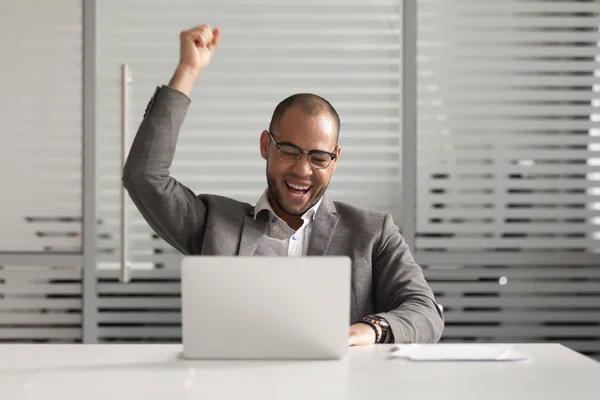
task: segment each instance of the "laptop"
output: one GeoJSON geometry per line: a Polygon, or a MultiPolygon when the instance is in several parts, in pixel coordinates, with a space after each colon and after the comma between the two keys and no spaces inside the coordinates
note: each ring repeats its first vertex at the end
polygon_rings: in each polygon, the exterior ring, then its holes
{"type": "Polygon", "coordinates": [[[350,312],[351,260],[347,257],[236,257],[191,256],[183,258],[181,266],[183,357],[189,359],[341,359],[347,356],[350,312]]]}

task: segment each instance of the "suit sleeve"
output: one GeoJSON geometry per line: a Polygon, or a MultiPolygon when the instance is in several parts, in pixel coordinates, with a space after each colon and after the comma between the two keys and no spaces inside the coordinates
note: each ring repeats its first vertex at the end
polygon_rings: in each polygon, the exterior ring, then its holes
{"type": "Polygon", "coordinates": [[[157,89],[149,104],[131,147],[123,172],[122,181],[132,200],[152,229],[171,245],[185,255],[199,253],[201,246],[207,211],[207,205],[188,188],[169,175],[180,129],[191,101],[185,94],[167,86],[163,86],[157,89]]]}
{"type": "Polygon", "coordinates": [[[389,214],[385,216],[381,237],[375,251],[375,257],[373,267],[375,306],[379,316],[387,320],[390,325],[394,338],[394,343],[435,343],[440,339],[444,325],[443,316],[437,305],[432,291],[424,277],[421,267],[416,264],[407,244],[389,214]]]}

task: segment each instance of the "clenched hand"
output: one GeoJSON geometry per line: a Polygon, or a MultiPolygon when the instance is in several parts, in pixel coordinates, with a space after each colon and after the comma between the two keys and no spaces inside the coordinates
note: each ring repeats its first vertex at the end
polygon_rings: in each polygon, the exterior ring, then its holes
{"type": "Polygon", "coordinates": [[[189,96],[194,83],[197,79],[198,75],[210,62],[220,39],[220,29],[211,29],[210,25],[205,24],[180,32],[180,59],[175,73],[169,83],[170,86],[184,93],[189,96]]]}

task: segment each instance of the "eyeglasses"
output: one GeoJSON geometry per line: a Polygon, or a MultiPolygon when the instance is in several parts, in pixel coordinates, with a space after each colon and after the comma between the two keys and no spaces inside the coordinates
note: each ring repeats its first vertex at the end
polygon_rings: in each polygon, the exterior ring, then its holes
{"type": "Polygon", "coordinates": [[[333,159],[337,158],[337,154],[328,152],[321,150],[304,150],[297,146],[290,143],[282,142],[278,142],[270,131],[269,133],[278,150],[278,158],[285,163],[294,163],[298,161],[305,152],[308,156],[309,164],[316,169],[324,169],[328,167],[333,159]]]}

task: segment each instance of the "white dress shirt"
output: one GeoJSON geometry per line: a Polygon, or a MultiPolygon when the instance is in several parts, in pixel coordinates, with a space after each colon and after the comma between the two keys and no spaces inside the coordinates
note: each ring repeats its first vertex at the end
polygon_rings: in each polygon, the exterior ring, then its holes
{"type": "Polygon", "coordinates": [[[254,212],[254,218],[255,220],[259,212],[269,212],[269,222],[266,229],[265,234],[257,247],[256,255],[285,255],[293,257],[306,256],[315,214],[322,201],[322,198],[312,207],[302,215],[303,225],[295,232],[287,223],[276,215],[268,200],[268,189],[266,189],[256,204],[254,212]]]}

